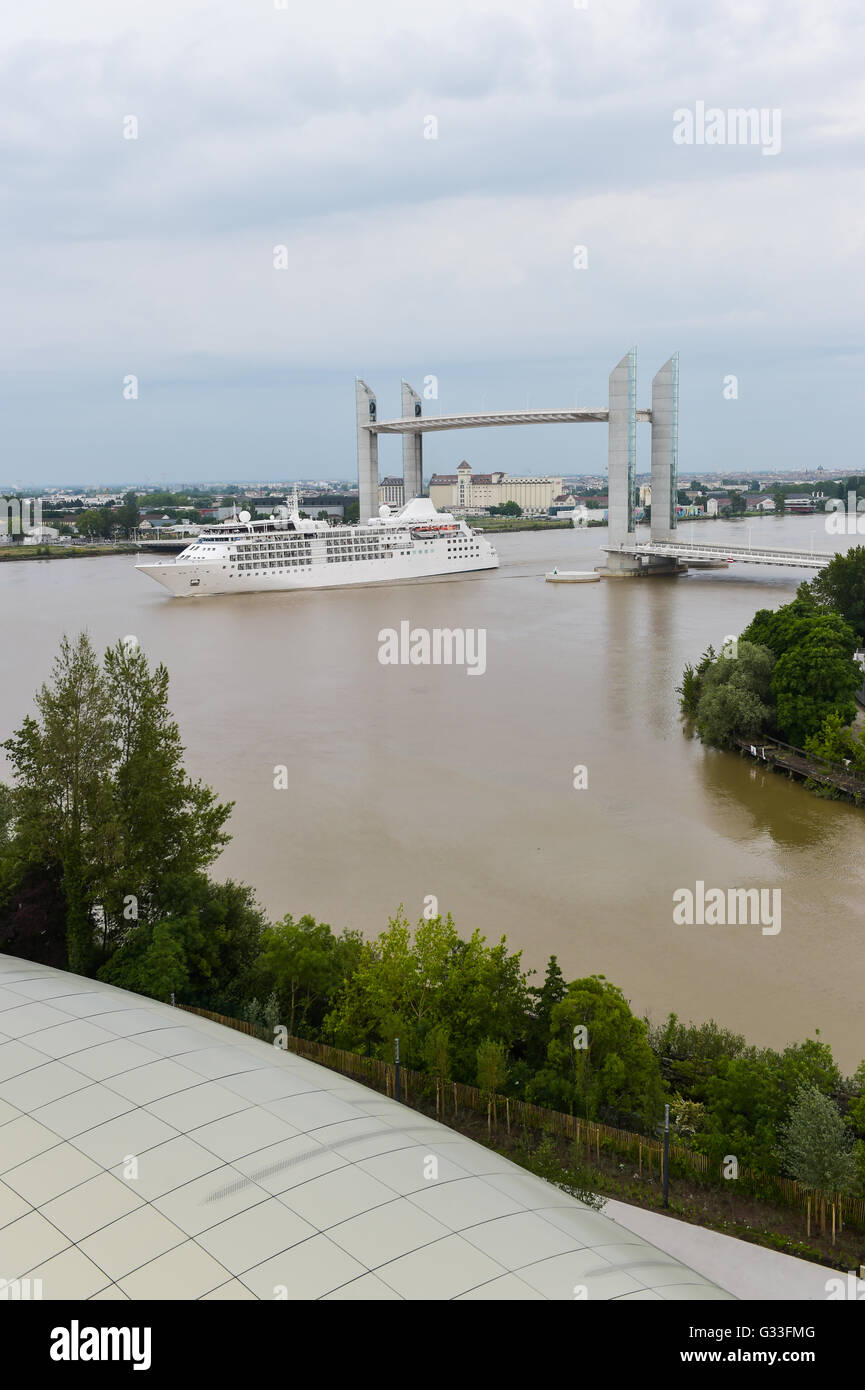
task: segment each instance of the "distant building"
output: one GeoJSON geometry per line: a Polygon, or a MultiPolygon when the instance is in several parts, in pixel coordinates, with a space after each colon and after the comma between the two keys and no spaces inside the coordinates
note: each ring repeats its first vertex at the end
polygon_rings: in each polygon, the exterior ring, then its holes
{"type": "Polygon", "coordinates": [[[379,485],[378,494],[379,503],[399,507],[404,506],[404,481],[402,477],[390,476],[383,479],[379,485]]]}
{"type": "Polygon", "coordinates": [[[40,525],[33,528],[23,537],[23,545],[38,545],[50,542],[58,542],[60,533],[57,529],[44,525],[40,525]]]}
{"type": "Polygon", "coordinates": [[[312,519],[317,519],[323,511],[327,517],[339,520],[344,518],[345,507],[341,504],[331,504],[320,498],[306,499],[301,503],[301,507],[312,519]]]}
{"type": "Polygon", "coordinates": [[[510,501],[516,502],[524,512],[548,513],[555,498],[562,495],[562,477],[512,477],[500,471],[474,475],[470,465],[463,459],[454,475],[433,474],[430,480],[429,495],[435,506],[443,510],[470,511],[503,505],[510,501]]]}

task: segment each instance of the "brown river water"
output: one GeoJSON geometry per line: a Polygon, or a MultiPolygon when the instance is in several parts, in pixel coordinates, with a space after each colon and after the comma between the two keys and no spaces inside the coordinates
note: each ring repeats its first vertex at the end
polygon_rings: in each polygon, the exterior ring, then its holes
{"type": "MultiPolygon", "coordinates": [[[[742,565],[675,578],[557,586],[544,583],[546,569],[592,569],[606,531],[522,532],[494,537],[502,562],[499,572],[443,582],[313,593],[174,599],[134,569],[134,556],[0,564],[0,628],[4,658],[0,702],[0,739],[17,727],[50,668],[60,635],[87,628],[100,648],[127,634],[138,638],[152,660],[166,663],[190,771],[236,803],[230,826],[234,838],[214,870],[252,883],[270,915],[304,914],[375,935],[401,903],[415,920],[432,894],[465,935],[478,926],[490,939],[503,935],[540,974],[553,951],[568,978],[600,972],[621,986],[635,1009],[657,1019],[674,1009],[684,1020],[714,1018],[760,1044],[781,1046],[820,1031],[848,1071],[865,1056],[864,810],[828,802],[731,754],[712,752],[683,736],[675,692],[684,664],[743,628],[758,608],[786,603],[809,572],[742,565]],[[781,889],[782,930],[769,936],[757,925],[676,925],[672,893],[699,881],[709,887],[781,889]],[[380,664],[379,631],[411,627],[486,630],[486,671],[470,676],[464,667],[380,664]],[[274,768],[286,766],[288,788],[274,789],[274,768]],[[574,789],[575,766],[586,766],[588,786],[574,789]]],[[[826,536],[820,516],[684,526],[700,540],[753,544],[844,549],[854,538],[826,536]]]]}

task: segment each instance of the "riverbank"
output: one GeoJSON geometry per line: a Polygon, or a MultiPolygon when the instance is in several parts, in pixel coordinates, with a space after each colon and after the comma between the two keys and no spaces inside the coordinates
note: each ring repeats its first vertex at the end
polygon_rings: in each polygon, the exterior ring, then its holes
{"type": "Polygon", "coordinates": [[[562,529],[573,529],[570,518],[564,520],[552,517],[548,519],[541,518],[467,517],[466,521],[472,528],[486,532],[501,532],[530,531],[562,529]]]}
{"type": "Polygon", "coordinates": [[[141,547],[132,543],[125,542],[83,546],[51,545],[26,546],[15,544],[0,548],[0,562],[16,562],[32,560],[71,558],[89,558],[121,554],[138,553],[141,547]]]}

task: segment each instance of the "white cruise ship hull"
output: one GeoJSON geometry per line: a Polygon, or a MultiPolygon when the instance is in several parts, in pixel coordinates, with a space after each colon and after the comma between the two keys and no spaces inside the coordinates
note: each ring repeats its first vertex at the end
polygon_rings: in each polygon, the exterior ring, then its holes
{"type": "Polygon", "coordinates": [[[385,562],[357,560],[342,564],[318,564],[305,568],[259,573],[232,570],[223,562],[160,561],[135,566],[178,597],[187,597],[241,593],[353,587],[357,585],[391,584],[445,577],[499,568],[498,556],[493,550],[491,555],[481,555],[469,561],[421,553],[395,556],[385,562]]]}

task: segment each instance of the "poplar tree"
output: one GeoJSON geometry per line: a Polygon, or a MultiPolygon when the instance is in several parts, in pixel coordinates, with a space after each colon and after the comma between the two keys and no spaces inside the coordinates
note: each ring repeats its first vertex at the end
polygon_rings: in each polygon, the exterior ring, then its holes
{"type": "Polygon", "coordinates": [[[142,918],[153,920],[167,909],[161,885],[198,871],[212,862],[229,838],[223,829],[232,805],[219,803],[211,790],[186,776],[178,727],[168,708],[168,672],[161,664],[153,672],[138,645],[122,641],[108,651],[101,669],[88,634],[83,633],[73,642],[64,636],[49,680],[35,697],[37,717],[30,716],[4,745],[14,774],[10,814],[12,853],[21,870],[58,876],[66,905],[66,952],[68,969],[87,974],[107,949],[132,933],[142,918]],[[103,938],[97,940],[97,921],[103,938]]]}

